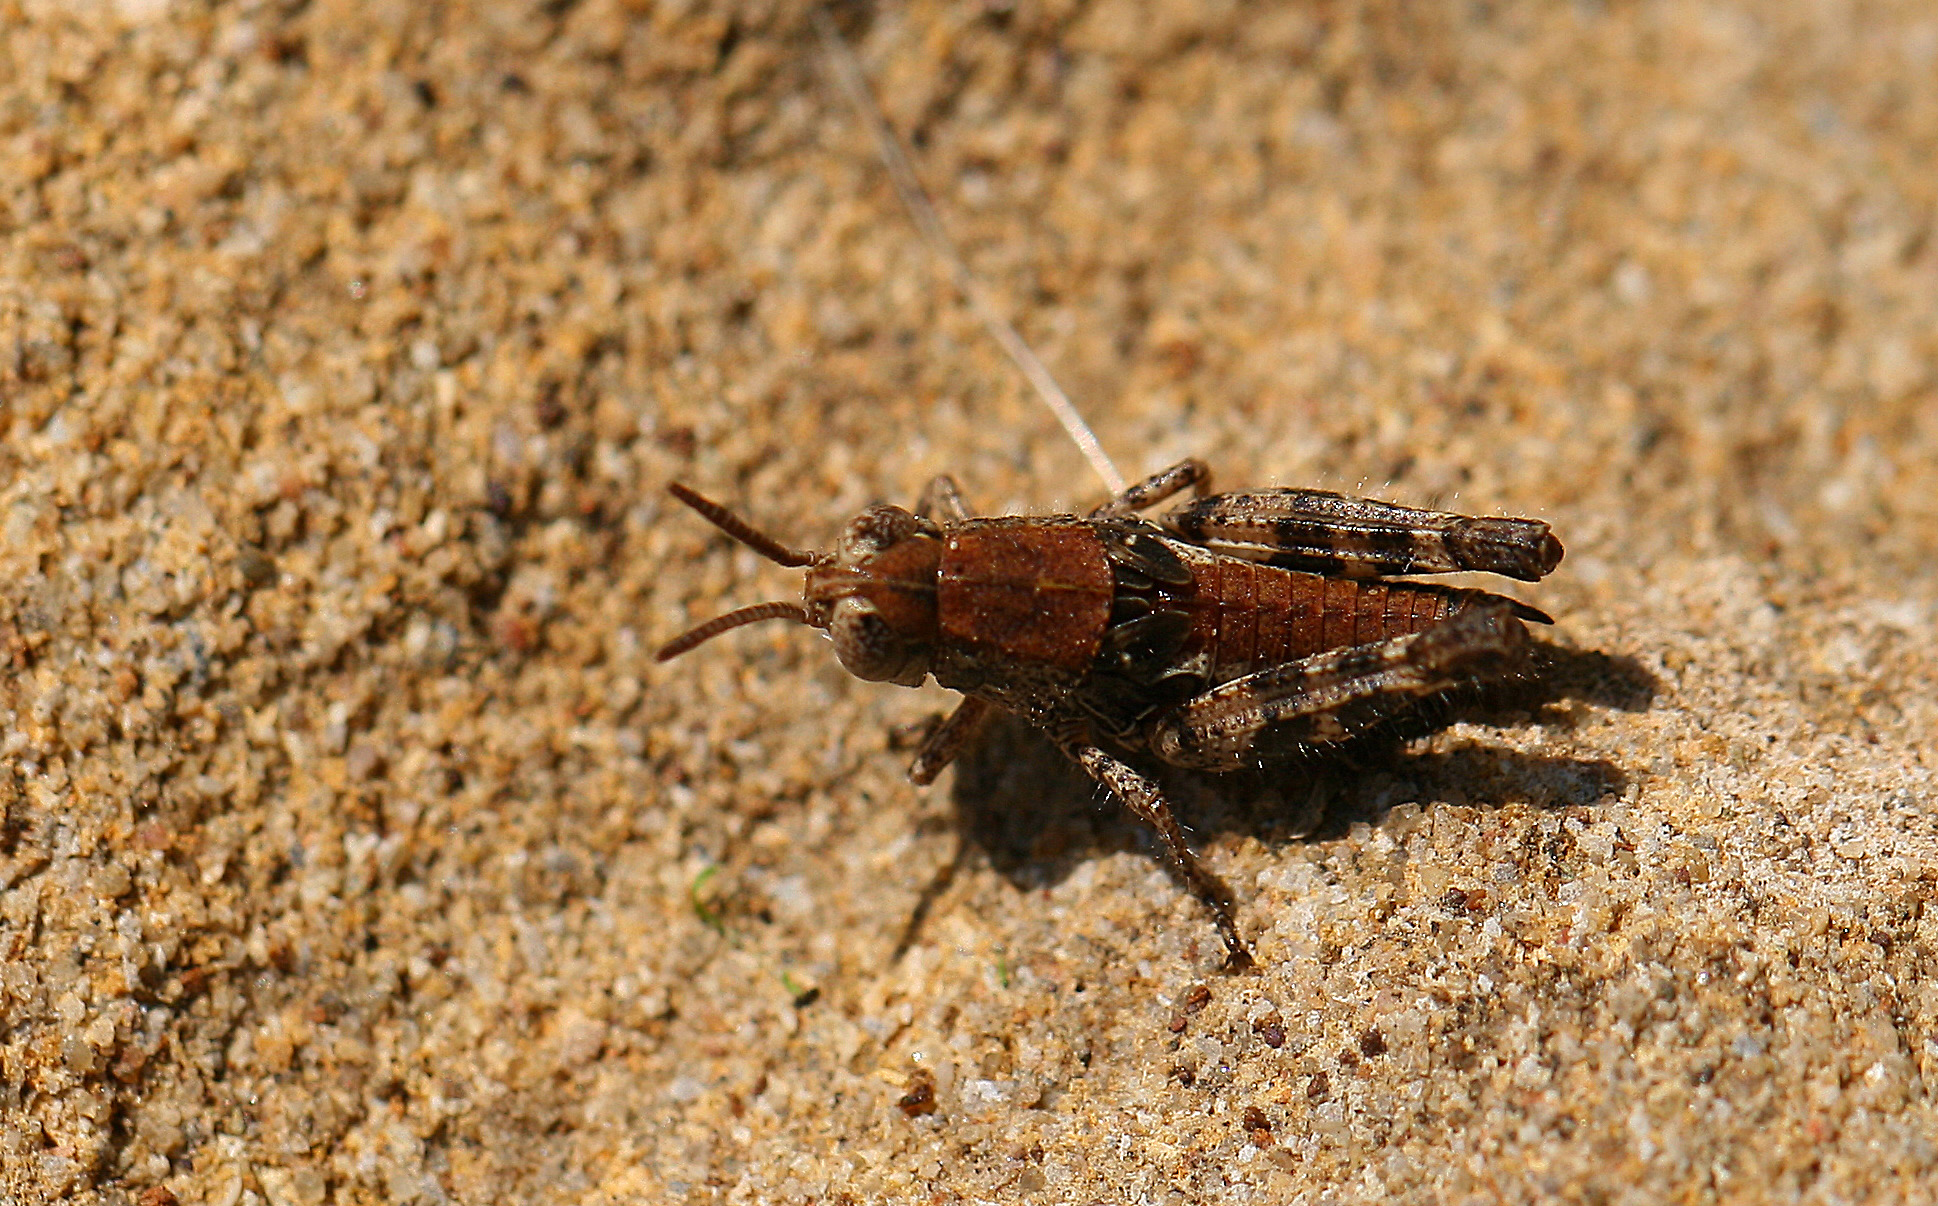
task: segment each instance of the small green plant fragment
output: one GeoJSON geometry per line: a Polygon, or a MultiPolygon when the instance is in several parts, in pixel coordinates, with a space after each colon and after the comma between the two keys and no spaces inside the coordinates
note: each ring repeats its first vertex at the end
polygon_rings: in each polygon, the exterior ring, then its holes
{"type": "Polygon", "coordinates": [[[797,1008],[805,1008],[819,999],[821,991],[818,986],[800,984],[789,971],[784,970],[779,973],[780,982],[797,1008]]]}
{"type": "Polygon", "coordinates": [[[707,867],[700,872],[689,887],[689,900],[695,916],[707,927],[723,938],[727,937],[726,927],[722,918],[702,895],[706,885],[718,872],[720,867],[716,864],[707,867]]]}

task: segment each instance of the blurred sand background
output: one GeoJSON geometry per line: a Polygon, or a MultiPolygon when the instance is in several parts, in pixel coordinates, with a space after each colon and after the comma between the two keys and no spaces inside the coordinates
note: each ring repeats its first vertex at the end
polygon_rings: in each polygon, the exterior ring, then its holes
{"type": "Polygon", "coordinates": [[[909,787],[896,737],[947,699],[854,682],[800,629],[753,627],[661,668],[650,650],[692,620],[799,588],[665,497],[675,476],[735,505],[786,542],[821,545],[870,500],[907,501],[944,470],[987,512],[1082,508],[1103,490],[946,284],[793,4],[0,1],[0,1201],[141,1203],[1894,1201],[1938,1178],[1938,640],[1938,17],[1926,3],[886,3],[839,14],[960,243],[1133,476],[1197,454],[1229,485],[1302,484],[1553,522],[1570,554],[1527,598],[1557,614],[1545,683],[1383,758],[1290,771],[1272,808],[1210,780],[1168,776],[1206,860],[1234,886],[1262,970],[1226,977],[1204,915],[1153,862],[1150,840],[1027,733],[1001,728],[932,790],[909,787]]]}

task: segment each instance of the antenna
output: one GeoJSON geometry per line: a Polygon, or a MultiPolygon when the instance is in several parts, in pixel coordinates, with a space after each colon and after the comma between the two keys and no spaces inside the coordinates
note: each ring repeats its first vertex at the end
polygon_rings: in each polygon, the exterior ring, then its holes
{"type": "Polygon", "coordinates": [[[820,558],[816,553],[788,548],[758,530],[724,506],[701,495],[679,482],[670,482],[668,491],[727,534],[768,559],[786,567],[795,568],[812,565],[820,558]]]}
{"type": "Polygon", "coordinates": [[[838,82],[875,141],[896,190],[926,243],[949,270],[954,284],[984,326],[1026,378],[1112,494],[1123,494],[1127,484],[1074,404],[1036,354],[998,310],[949,237],[899,141],[869,89],[859,61],[824,8],[817,4],[809,12],[838,82]]]}
{"type": "Polygon", "coordinates": [[[742,626],[771,619],[787,619],[806,625],[813,625],[806,611],[801,605],[785,602],[769,602],[741,608],[700,624],[665,644],[655,653],[655,660],[663,663],[686,652],[717,635],[742,626]]]}

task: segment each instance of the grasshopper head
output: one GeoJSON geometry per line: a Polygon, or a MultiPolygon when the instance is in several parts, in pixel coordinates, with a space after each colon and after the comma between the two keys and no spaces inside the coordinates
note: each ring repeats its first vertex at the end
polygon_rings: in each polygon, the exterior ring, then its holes
{"type": "Polygon", "coordinates": [[[806,610],[811,623],[830,632],[839,661],[852,674],[864,680],[919,687],[928,674],[937,635],[936,589],[942,542],[935,527],[898,507],[878,504],[860,513],[844,532],[831,555],[808,569],[805,587],[806,610]]]}
{"type": "Polygon", "coordinates": [[[936,579],[943,544],[935,526],[900,508],[884,505],[871,506],[849,524],[831,553],[789,550],[726,509],[676,482],[670,492],[728,534],[778,564],[807,568],[803,606],[780,602],[759,604],[733,611],[695,627],[661,647],[656,656],[664,662],[732,628],[769,619],[786,619],[828,631],[843,667],[860,679],[918,687],[928,674],[937,632],[936,579]]]}

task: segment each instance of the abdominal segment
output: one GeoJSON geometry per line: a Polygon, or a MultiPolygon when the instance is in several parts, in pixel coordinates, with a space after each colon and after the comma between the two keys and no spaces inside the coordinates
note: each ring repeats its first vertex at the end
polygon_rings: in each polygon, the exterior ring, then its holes
{"type": "Polygon", "coordinates": [[[1424,630],[1457,611],[1468,592],[1426,584],[1331,578],[1228,558],[1218,558],[1193,566],[1198,589],[1191,608],[1192,626],[1185,653],[1202,653],[1210,683],[1224,682],[1263,668],[1327,651],[1374,643],[1424,630]]]}

